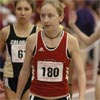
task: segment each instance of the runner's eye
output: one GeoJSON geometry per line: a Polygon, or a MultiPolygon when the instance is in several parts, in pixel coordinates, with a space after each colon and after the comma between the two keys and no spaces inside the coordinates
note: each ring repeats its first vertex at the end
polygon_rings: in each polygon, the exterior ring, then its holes
{"type": "Polygon", "coordinates": [[[49,14],[48,17],[51,18],[55,16],[53,14],[49,14]]]}

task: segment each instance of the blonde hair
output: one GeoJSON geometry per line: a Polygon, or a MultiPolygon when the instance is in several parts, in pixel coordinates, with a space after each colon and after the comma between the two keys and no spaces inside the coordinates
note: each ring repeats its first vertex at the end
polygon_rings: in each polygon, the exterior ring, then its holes
{"type": "Polygon", "coordinates": [[[44,0],[44,1],[41,6],[41,9],[43,5],[44,6],[46,4],[50,4],[54,7],[55,7],[59,15],[60,16],[64,15],[64,9],[60,1],[58,0],[44,0]]]}

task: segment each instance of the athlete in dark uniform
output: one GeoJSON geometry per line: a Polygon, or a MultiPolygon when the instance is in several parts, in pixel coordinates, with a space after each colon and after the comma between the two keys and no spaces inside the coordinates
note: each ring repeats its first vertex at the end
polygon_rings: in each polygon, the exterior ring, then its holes
{"type": "MultiPolygon", "coordinates": [[[[7,78],[8,82],[8,87],[15,92],[16,92],[16,91],[18,80],[19,73],[22,67],[23,62],[25,53],[25,49],[26,41],[27,37],[23,37],[17,36],[17,34],[15,33],[13,25],[10,25],[10,32],[8,37],[6,41],[7,47],[8,52],[7,52],[6,56],[7,55],[5,64],[4,69],[4,77],[9,77],[7,78]]],[[[28,82],[23,92],[24,92],[29,88],[31,81],[31,77],[30,77],[28,82]]],[[[30,35],[36,32],[36,26],[33,26],[33,27],[29,35],[30,35]]]]}
{"type": "MultiPolygon", "coordinates": [[[[3,75],[5,80],[6,92],[7,96],[6,94],[7,100],[15,99],[15,94],[17,86],[19,74],[23,64],[25,52],[26,52],[25,47],[26,49],[26,41],[27,37],[34,33],[35,33],[39,30],[38,29],[35,25],[32,24],[30,20],[33,13],[34,8],[34,4],[32,0],[16,0],[14,1],[15,9],[15,13],[17,18],[17,22],[12,25],[10,25],[6,27],[3,28],[0,32],[0,55],[1,53],[3,48],[6,43],[6,60],[4,68],[4,75],[3,75]]],[[[31,79],[32,78],[30,77],[26,86],[24,90],[22,95],[22,99],[23,99],[27,100],[29,91],[29,87],[31,82],[31,79]]],[[[0,89],[2,85],[1,82],[0,80],[0,82],[0,89]]],[[[30,71],[30,76],[31,76],[31,72],[30,71]]]]}

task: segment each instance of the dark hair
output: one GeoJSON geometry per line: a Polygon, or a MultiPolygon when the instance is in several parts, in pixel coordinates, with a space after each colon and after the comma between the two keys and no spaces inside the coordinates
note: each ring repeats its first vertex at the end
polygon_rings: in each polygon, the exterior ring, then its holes
{"type": "Polygon", "coordinates": [[[91,0],[85,0],[85,4],[88,5],[92,5],[93,1],[91,0]]]}
{"type": "Polygon", "coordinates": [[[92,7],[95,11],[97,8],[100,8],[100,1],[98,0],[96,1],[94,1],[92,5],[92,7]]]}
{"type": "Polygon", "coordinates": [[[14,6],[16,9],[17,3],[20,1],[24,1],[22,2],[27,1],[29,3],[33,11],[34,9],[34,4],[33,0],[14,0],[14,6]]]}
{"type": "Polygon", "coordinates": [[[98,0],[96,1],[94,1],[92,5],[92,9],[99,15],[99,11],[96,9],[100,9],[100,1],[98,0]]]}

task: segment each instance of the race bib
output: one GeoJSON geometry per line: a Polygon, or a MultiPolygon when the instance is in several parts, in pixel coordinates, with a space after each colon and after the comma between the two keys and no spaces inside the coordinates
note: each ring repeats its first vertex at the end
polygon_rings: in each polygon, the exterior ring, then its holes
{"type": "Polygon", "coordinates": [[[25,53],[25,45],[12,45],[11,50],[12,48],[12,62],[18,62],[22,63],[24,61],[25,53]]]}
{"type": "Polygon", "coordinates": [[[63,80],[63,63],[62,62],[58,62],[46,61],[38,61],[37,64],[37,80],[41,81],[50,82],[59,82],[63,80]]]}

